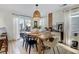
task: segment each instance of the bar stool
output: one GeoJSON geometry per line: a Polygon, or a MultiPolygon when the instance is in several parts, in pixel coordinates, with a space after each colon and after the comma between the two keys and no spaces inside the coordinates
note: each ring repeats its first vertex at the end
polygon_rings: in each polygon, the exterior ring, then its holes
{"type": "MultiPolygon", "coordinates": [[[[55,51],[54,47],[56,47],[58,42],[58,38],[50,38],[55,40],[51,41],[51,40],[44,42],[44,45],[50,47],[53,51],[55,55],[55,51]]],[[[60,53],[58,49],[58,46],[57,49],[58,53],[60,53]]]]}

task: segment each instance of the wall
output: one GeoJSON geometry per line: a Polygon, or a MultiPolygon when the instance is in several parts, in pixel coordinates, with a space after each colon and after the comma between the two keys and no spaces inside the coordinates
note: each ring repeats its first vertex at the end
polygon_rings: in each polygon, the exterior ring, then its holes
{"type": "Polygon", "coordinates": [[[13,15],[10,14],[12,13],[2,10],[0,10],[0,27],[6,27],[7,32],[8,36],[8,40],[13,40],[14,39],[13,36],[13,15]]]}
{"type": "Polygon", "coordinates": [[[67,45],[69,39],[70,33],[70,11],[64,11],[64,41],[67,45]]]}
{"type": "Polygon", "coordinates": [[[0,13],[0,34],[6,31],[5,29],[4,20],[3,22],[4,15],[1,11],[0,13]]]}
{"type": "Polygon", "coordinates": [[[53,12],[53,24],[59,23],[60,22],[64,22],[64,14],[62,10],[58,10],[60,11],[53,12]]]}
{"type": "Polygon", "coordinates": [[[13,15],[9,14],[11,13],[6,13],[4,17],[5,17],[4,20],[5,25],[7,30],[9,40],[13,40],[14,39],[13,36],[13,15]]]}
{"type": "Polygon", "coordinates": [[[6,26],[5,25],[3,19],[4,19],[4,15],[0,10],[0,27],[6,26]]]}
{"type": "Polygon", "coordinates": [[[53,12],[53,25],[56,25],[58,23],[64,23],[64,43],[67,43],[69,36],[69,11],[64,12],[63,10],[59,10],[55,12],[53,12]]]}
{"type": "Polygon", "coordinates": [[[13,15],[12,14],[8,12],[8,13],[5,14],[4,19],[5,21],[4,22],[6,26],[8,35],[9,40],[15,40],[19,39],[19,35],[17,34],[19,34],[18,21],[17,16],[13,15]]]}

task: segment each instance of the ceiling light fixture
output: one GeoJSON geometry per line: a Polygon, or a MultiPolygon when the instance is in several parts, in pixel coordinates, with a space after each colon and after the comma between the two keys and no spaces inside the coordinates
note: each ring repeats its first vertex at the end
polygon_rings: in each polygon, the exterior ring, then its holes
{"type": "Polygon", "coordinates": [[[40,12],[38,8],[38,4],[36,4],[36,9],[33,14],[33,19],[34,21],[38,21],[41,17],[40,12]]]}

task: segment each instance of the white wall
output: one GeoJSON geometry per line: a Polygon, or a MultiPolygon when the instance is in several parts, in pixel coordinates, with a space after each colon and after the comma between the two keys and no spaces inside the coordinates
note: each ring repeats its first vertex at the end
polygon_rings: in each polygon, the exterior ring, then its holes
{"type": "Polygon", "coordinates": [[[9,14],[11,13],[6,13],[5,16],[4,21],[7,31],[9,40],[13,40],[14,39],[13,36],[13,15],[9,14]]]}
{"type": "Polygon", "coordinates": [[[64,22],[64,12],[62,10],[58,10],[60,11],[53,12],[53,24],[59,23],[60,22],[64,22]]]}
{"type": "Polygon", "coordinates": [[[5,14],[4,18],[4,22],[7,29],[8,36],[9,40],[17,40],[19,38],[19,34],[18,21],[17,16],[12,15],[12,13],[9,13],[9,12],[5,14]]]}
{"type": "Polygon", "coordinates": [[[3,14],[0,10],[0,27],[4,27],[5,25],[3,19],[4,21],[4,12],[3,14]]]}
{"type": "Polygon", "coordinates": [[[4,15],[1,11],[0,13],[0,34],[1,34],[6,31],[5,28],[4,19],[4,15]]]}
{"type": "Polygon", "coordinates": [[[0,10],[0,27],[6,27],[7,32],[8,36],[8,40],[13,40],[14,39],[13,36],[14,38],[13,33],[13,15],[10,14],[12,13],[2,10],[4,11],[0,10]]]}
{"type": "Polygon", "coordinates": [[[56,25],[58,23],[62,23],[63,21],[64,25],[64,43],[67,43],[69,36],[69,18],[70,20],[69,16],[69,12],[68,11],[64,12],[63,10],[60,10],[53,13],[53,25],[56,25]]]}

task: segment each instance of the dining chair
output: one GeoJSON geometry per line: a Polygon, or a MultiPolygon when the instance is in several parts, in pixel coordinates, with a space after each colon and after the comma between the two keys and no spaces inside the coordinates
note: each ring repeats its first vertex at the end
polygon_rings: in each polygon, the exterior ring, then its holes
{"type": "Polygon", "coordinates": [[[26,35],[25,38],[26,38],[26,42],[25,47],[27,52],[28,47],[29,45],[29,55],[31,51],[31,47],[34,47],[35,44],[36,48],[37,52],[38,51],[37,44],[37,40],[36,42],[35,38],[30,35],[26,35]]]}
{"type": "Polygon", "coordinates": [[[20,33],[20,36],[23,40],[23,47],[25,45],[26,41],[25,34],[24,33],[20,33]]]}
{"type": "Polygon", "coordinates": [[[1,50],[3,42],[4,41],[0,39],[0,50],[1,50]]]}
{"type": "MultiPolygon", "coordinates": [[[[52,49],[55,55],[55,50],[54,47],[56,47],[57,46],[58,40],[57,38],[51,38],[51,39],[53,39],[52,41],[47,40],[46,42],[44,42],[44,45],[50,47],[52,49]]],[[[57,47],[57,50],[59,54],[59,50],[58,47],[57,47]]],[[[50,39],[50,38],[49,38],[50,39]]]]}
{"type": "Polygon", "coordinates": [[[2,33],[0,36],[0,53],[1,53],[5,52],[7,55],[8,49],[8,42],[7,33],[2,33]],[[3,50],[4,48],[4,52],[3,50]]]}

